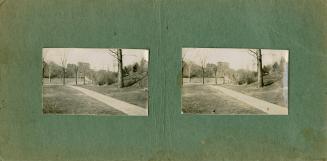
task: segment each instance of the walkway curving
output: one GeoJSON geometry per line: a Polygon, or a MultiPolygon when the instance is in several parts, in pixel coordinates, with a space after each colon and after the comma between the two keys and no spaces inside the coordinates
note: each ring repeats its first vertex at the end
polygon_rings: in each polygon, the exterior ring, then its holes
{"type": "Polygon", "coordinates": [[[211,87],[217,89],[222,92],[229,96],[230,96],[236,99],[254,107],[267,113],[273,115],[288,115],[288,108],[284,107],[265,101],[243,94],[239,92],[234,91],[220,86],[217,86],[211,85],[211,87]]]}
{"type": "Polygon", "coordinates": [[[97,92],[76,86],[75,86],[67,85],[72,88],[80,91],[88,96],[93,98],[110,106],[128,115],[143,116],[147,116],[148,114],[148,110],[138,106],[122,101],[105,95],[101,94],[97,92]]]}

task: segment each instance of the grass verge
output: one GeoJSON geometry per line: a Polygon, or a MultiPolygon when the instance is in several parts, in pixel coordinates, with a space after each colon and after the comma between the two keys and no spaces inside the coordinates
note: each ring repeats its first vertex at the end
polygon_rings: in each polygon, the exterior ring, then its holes
{"type": "Polygon", "coordinates": [[[59,85],[43,85],[43,113],[62,114],[95,114],[118,115],[125,115],[125,114],[105,104],[87,96],[80,92],[67,86],[59,85]]]}
{"type": "Polygon", "coordinates": [[[182,109],[183,113],[200,114],[226,114],[230,115],[235,114],[266,114],[262,111],[248,105],[233,98],[228,96],[221,92],[213,89],[206,85],[201,85],[191,84],[189,85],[184,85],[182,89],[182,109]]]}
{"type": "Polygon", "coordinates": [[[147,90],[131,86],[132,87],[118,88],[117,89],[116,85],[108,85],[100,86],[90,85],[87,85],[83,86],[79,86],[86,89],[87,89],[106,95],[126,102],[132,104],[145,108],[147,108],[148,104],[148,94],[147,90]]]}

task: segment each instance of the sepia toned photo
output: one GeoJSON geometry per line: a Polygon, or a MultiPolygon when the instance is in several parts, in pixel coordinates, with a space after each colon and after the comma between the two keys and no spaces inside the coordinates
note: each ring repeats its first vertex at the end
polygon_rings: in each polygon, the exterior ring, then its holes
{"type": "Polygon", "coordinates": [[[232,115],[288,115],[288,68],[289,54],[288,50],[252,49],[238,49],[216,48],[182,48],[182,114],[209,114],[232,115]]]}
{"type": "Polygon", "coordinates": [[[148,67],[149,51],[145,49],[128,49],[112,48],[108,49],[102,48],[43,48],[42,52],[43,70],[42,76],[43,92],[43,113],[50,114],[107,115],[123,115],[144,116],[148,116],[148,67]]]}

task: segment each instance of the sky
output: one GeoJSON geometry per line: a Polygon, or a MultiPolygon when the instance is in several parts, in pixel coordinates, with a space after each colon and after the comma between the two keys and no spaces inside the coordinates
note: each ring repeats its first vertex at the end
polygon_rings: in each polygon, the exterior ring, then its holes
{"type": "MultiPolygon", "coordinates": [[[[205,57],[206,63],[210,63],[217,64],[217,62],[228,62],[230,67],[231,68],[236,70],[241,69],[256,70],[256,59],[252,56],[249,53],[249,49],[243,49],[223,48],[183,48],[182,51],[182,58],[183,56],[185,61],[191,61],[199,65],[201,64],[201,59],[205,57]]],[[[262,49],[262,59],[263,65],[273,64],[275,61],[279,62],[282,56],[288,63],[288,50],[280,50],[262,49]]]]}
{"type": "MultiPolygon", "coordinates": [[[[91,69],[98,70],[104,70],[117,71],[117,62],[115,58],[110,54],[108,49],[104,48],[43,48],[42,54],[45,61],[50,62],[51,61],[59,65],[61,64],[61,60],[65,55],[67,60],[67,64],[76,64],[79,62],[83,62],[90,63],[91,69]]],[[[122,49],[123,57],[123,64],[124,66],[132,64],[139,61],[143,58],[148,61],[149,50],[145,49],[122,49]]]]}

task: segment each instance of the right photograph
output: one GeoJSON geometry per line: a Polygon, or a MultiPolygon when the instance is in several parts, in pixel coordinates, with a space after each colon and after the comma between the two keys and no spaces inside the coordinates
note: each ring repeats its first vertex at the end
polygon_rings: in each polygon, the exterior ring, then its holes
{"type": "Polygon", "coordinates": [[[215,48],[182,48],[181,62],[182,64],[182,78],[181,82],[182,90],[182,114],[229,115],[288,115],[288,76],[289,50],[261,49],[215,48]]]}

